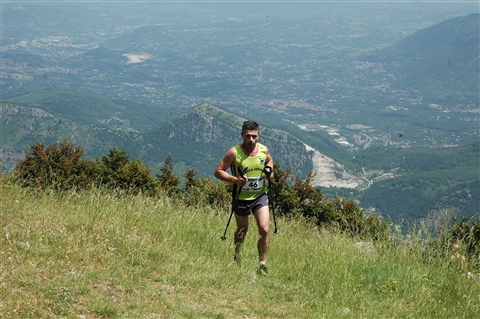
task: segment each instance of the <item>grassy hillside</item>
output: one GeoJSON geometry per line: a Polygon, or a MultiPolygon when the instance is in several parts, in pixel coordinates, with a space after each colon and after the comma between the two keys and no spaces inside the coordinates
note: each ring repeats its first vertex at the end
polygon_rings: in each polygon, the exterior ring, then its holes
{"type": "Polygon", "coordinates": [[[413,236],[397,245],[361,243],[337,233],[314,228],[300,220],[278,220],[280,233],[272,236],[268,265],[271,274],[267,277],[256,276],[255,226],[247,237],[242,266],[233,263],[233,227],[229,228],[226,242],[220,241],[229,213],[206,207],[188,207],[165,196],[159,199],[121,196],[95,191],[76,193],[53,193],[31,194],[8,182],[4,175],[0,175],[1,218],[0,255],[1,262],[0,317],[7,318],[290,318],[478,318],[480,283],[466,275],[467,270],[448,258],[429,256],[420,250],[420,240],[413,236]]]}

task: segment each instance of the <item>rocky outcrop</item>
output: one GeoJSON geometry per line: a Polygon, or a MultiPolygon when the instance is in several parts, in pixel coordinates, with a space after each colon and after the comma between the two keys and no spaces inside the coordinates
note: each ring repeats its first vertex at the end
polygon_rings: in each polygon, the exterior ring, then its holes
{"type": "Polygon", "coordinates": [[[314,186],[327,187],[349,188],[353,189],[360,185],[364,185],[365,180],[345,170],[341,164],[326,156],[309,146],[305,144],[306,149],[313,154],[312,159],[313,167],[313,171],[316,175],[311,184],[314,186]]]}

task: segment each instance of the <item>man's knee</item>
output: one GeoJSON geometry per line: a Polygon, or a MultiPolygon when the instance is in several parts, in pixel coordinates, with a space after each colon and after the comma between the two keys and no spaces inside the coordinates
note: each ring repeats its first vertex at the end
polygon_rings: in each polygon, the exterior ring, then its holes
{"type": "Polygon", "coordinates": [[[268,227],[263,227],[259,228],[259,234],[260,238],[264,238],[268,236],[269,231],[268,227]]]}

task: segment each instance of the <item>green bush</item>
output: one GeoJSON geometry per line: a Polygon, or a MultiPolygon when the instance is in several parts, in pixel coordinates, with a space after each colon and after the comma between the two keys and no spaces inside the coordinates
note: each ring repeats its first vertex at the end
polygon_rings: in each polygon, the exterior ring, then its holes
{"type": "Polygon", "coordinates": [[[37,189],[43,189],[52,188],[56,190],[83,189],[90,186],[95,176],[97,167],[95,163],[89,161],[84,158],[84,151],[82,147],[72,145],[66,141],[60,141],[57,146],[49,145],[46,147],[41,143],[37,143],[29,147],[28,152],[23,160],[19,161],[15,167],[13,175],[15,180],[25,187],[37,189]]]}
{"type": "Polygon", "coordinates": [[[336,195],[333,200],[328,200],[324,195],[320,188],[316,188],[311,185],[311,181],[314,179],[315,175],[310,172],[304,181],[290,176],[290,170],[282,170],[279,165],[275,164],[274,171],[275,175],[275,179],[269,192],[271,203],[280,216],[302,216],[310,220],[316,225],[322,227],[333,227],[345,232],[353,236],[359,236],[365,239],[372,239],[377,240],[383,238],[387,238],[390,232],[390,225],[374,215],[365,216],[364,212],[354,201],[346,199],[341,199],[336,195]]]}
{"type": "Polygon", "coordinates": [[[342,199],[337,196],[335,196],[333,200],[325,202],[323,205],[324,211],[324,220],[323,224],[336,228],[352,236],[358,236],[362,239],[371,240],[376,240],[387,239],[391,233],[389,223],[382,220],[376,215],[372,215],[366,216],[364,212],[354,201],[347,199],[342,199]]]}
{"type": "Polygon", "coordinates": [[[447,228],[446,232],[441,240],[444,245],[450,250],[453,257],[464,256],[475,269],[480,269],[480,218],[464,217],[458,222],[454,216],[453,220],[453,224],[447,228]]]}
{"type": "Polygon", "coordinates": [[[15,166],[13,178],[24,187],[36,189],[43,189],[68,190],[73,189],[77,190],[91,187],[94,185],[136,194],[140,192],[155,195],[155,181],[150,175],[150,168],[144,165],[137,159],[130,161],[126,152],[115,148],[110,151],[109,155],[103,156],[102,160],[92,161],[85,159],[83,147],[75,146],[65,140],[55,145],[44,146],[40,142],[29,147],[29,151],[21,161],[15,166]]]}
{"type": "Polygon", "coordinates": [[[446,214],[440,214],[436,211],[431,211],[424,226],[425,230],[425,248],[422,253],[422,257],[426,263],[437,258],[450,259],[450,266],[456,267],[463,271],[467,270],[467,264],[471,271],[476,271],[480,270],[480,218],[476,217],[463,217],[458,221],[456,216],[447,211],[446,214]]]}
{"type": "Polygon", "coordinates": [[[141,160],[137,159],[130,161],[128,155],[125,151],[114,148],[110,150],[109,154],[103,156],[101,162],[97,160],[98,168],[97,183],[102,186],[119,191],[126,192],[132,194],[137,194],[141,192],[150,195],[156,195],[156,182],[150,174],[150,168],[142,163],[141,160]]]}
{"type": "Polygon", "coordinates": [[[231,206],[232,197],[231,196],[231,186],[226,183],[222,182],[214,182],[211,178],[205,177],[196,181],[195,185],[188,187],[188,188],[185,194],[185,200],[188,205],[199,206],[203,205],[207,205],[215,207],[222,210],[229,210],[231,206]]]}
{"type": "Polygon", "coordinates": [[[197,185],[198,181],[196,178],[196,171],[193,169],[188,169],[185,174],[185,192],[188,192],[189,188],[193,187],[197,185]]]}
{"type": "Polygon", "coordinates": [[[173,164],[174,160],[172,155],[168,155],[165,160],[161,169],[160,170],[160,174],[155,174],[157,180],[161,188],[163,188],[167,193],[172,194],[177,193],[180,191],[178,187],[181,181],[179,175],[173,172],[173,164]]]}

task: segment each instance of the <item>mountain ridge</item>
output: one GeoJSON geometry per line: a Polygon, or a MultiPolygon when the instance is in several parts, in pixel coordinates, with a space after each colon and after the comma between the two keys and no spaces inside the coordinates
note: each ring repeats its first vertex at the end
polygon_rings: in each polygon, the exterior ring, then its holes
{"type": "MultiPolygon", "coordinates": [[[[84,148],[89,158],[101,157],[114,147],[126,150],[131,157],[139,158],[152,167],[158,169],[166,156],[171,155],[178,164],[177,169],[193,168],[202,176],[213,176],[213,169],[227,150],[241,141],[240,135],[242,123],[247,119],[209,103],[204,102],[175,119],[166,122],[151,130],[141,133],[98,126],[93,125],[88,119],[84,122],[79,122],[51,113],[39,108],[29,107],[16,103],[2,103],[0,107],[2,112],[3,127],[8,139],[4,139],[1,157],[3,164],[11,167],[20,160],[30,146],[36,143],[53,144],[60,140],[67,140],[84,148]]],[[[313,183],[314,186],[333,186],[342,187],[351,185],[351,179],[359,181],[352,173],[348,173],[340,164],[320,153],[298,138],[283,130],[261,126],[261,135],[260,142],[268,146],[276,161],[286,168],[291,169],[295,176],[305,176],[311,170],[318,174],[313,183]]]]}
{"type": "MultiPolygon", "coordinates": [[[[246,118],[227,111],[210,103],[204,102],[178,118],[163,124],[158,128],[143,135],[148,140],[155,140],[152,136],[162,136],[164,139],[156,139],[156,143],[151,144],[152,148],[160,148],[169,143],[175,143],[183,138],[191,139],[198,149],[203,149],[202,156],[208,158],[214,168],[218,162],[228,149],[241,141],[240,134],[242,125],[246,118]]],[[[265,144],[270,150],[275,159],[282,167],[291,169],[295,175],[304,176],[310,171],[316,172],[318,177],[313,182],[313,186],[333,186],[342,187],[362,184],[361,179],[346,171],[341,164],[326,156],[309,146],[303,141],[285,131],[265,126],[260,123],[260,138],[259,142],[265,144]]],[[[189,153],[185,154],[183,149],[175,149],[173,153],[174,158],[189,158],[189,153]]],[[[189,166],[196,166],[201,165],[199,160],[190,160],[189,166]]],[[[212,165],[209,165],[211,173],[213,173],[212,165]]]]}
{"type": "Polygon", "coordinates": [[[479,43],[480,13],[475,13],[465,16],[456,17],[417,31],[398,42],[392,47],[380,50],[370,56],[361,58],[361,60],[384,62],[388,71],[396,77],[392,84],[403,88],[410,87],[422,90],[423,95],[435,96],[439,100],[450,100],[454,95],[467,101],[470,99],[478,105],[479,98],[478,94],[479,80],[479,43]],[[462,96],[458,96],[458,92],[462,92],[462,96]]]}

